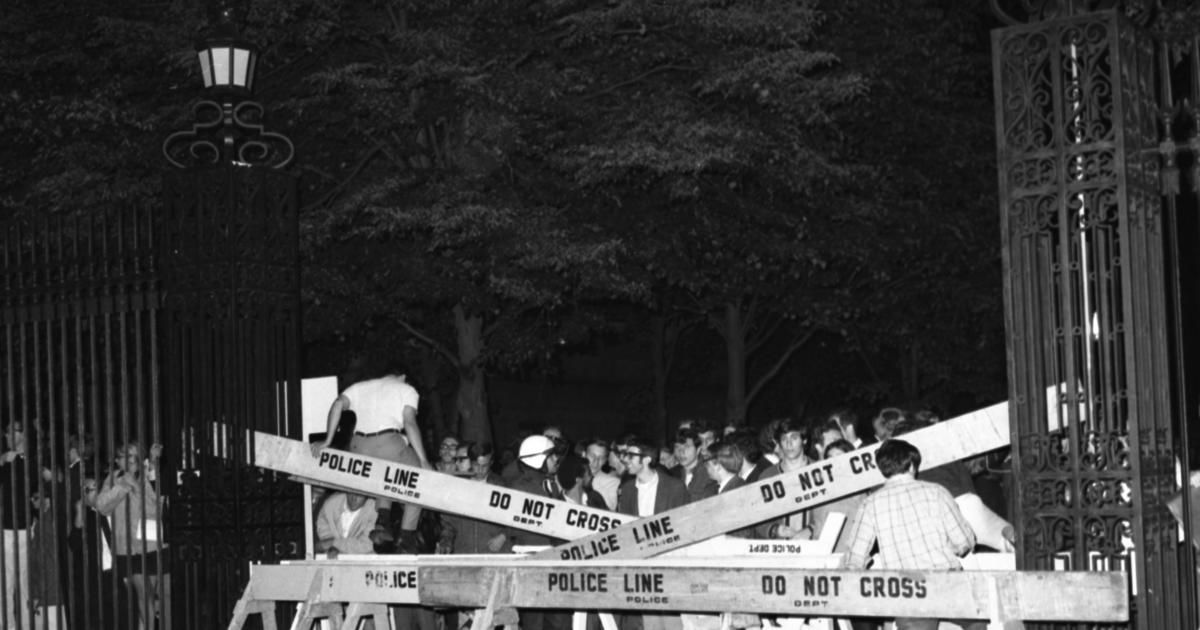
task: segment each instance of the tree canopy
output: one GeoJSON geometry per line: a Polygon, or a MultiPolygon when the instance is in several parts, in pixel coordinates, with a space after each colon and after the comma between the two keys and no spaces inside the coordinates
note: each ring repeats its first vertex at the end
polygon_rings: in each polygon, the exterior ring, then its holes
{"type": "MultiPolygon", "coordinates": [[[[863,389],[843,388],[846,396],[925,395],[940,389],[994,390],[1003,372],[978,367],[977,354],[1002,352],[993,192],[986,20],[980,7],[944,0],[752,0],[528,1],[505,0],[255,0],[240,15],[243,33],[263,47],[258,96],[268,107],[267,127],[294,137],[302,185],[305,339],[314,349],[339,345],[438,357],[459,382],[458,413],[478,436],[486,434],[486,372],[518,370],[613,326],[610,306],[625,304],[650,316],[694,317],[722,334],[728,374],[743,368],[741,397],[752,397],[816,331],[833,338],[873,376],[863,389]],[[970,383],[947,384],[965,373],[970,383]]],[[[190,124],[188,105],[200,92],[192,45],[212,17],[191,4],[175,1],[143,6],[105,0],[85,4],[19,0],[0,30],[0,121],[10,141],[0,148],[0,208],[9,216],[96,210],[112,204],[156,204],[163,136],[190,124]]]]}

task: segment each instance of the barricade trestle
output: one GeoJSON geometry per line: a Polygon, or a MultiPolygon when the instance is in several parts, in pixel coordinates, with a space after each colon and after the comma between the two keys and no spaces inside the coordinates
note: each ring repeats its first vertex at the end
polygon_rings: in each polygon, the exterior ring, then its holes
{"type": "Polygon", "coordinates": [[[386,605],[416,605],[477,610],[475,629],[516,624],[516,609],[606,610],[651,613],[672,612],[711,613],[743,612],[798,617],[928,617],[989,620],[989,628],[1020,629],[1023,621],[1119,623],[1129,620],[1128,576],[1121,572],[913,571],[854,571],[779,565],[777,558],[738,560],[736,566],[717,558],[660,558],[631,561],[591,561],[569,564],[510,556],[390,556],[361,560],[309,561],[252,567],[250,582],[229,630],[239,630],[251,613],[272,619],[277,602],[300,602],[293,628],[309,629],[314,619],[328,619],[338,630],[357,628],[359,618],[370,615],[386,623],[386,605]]]}

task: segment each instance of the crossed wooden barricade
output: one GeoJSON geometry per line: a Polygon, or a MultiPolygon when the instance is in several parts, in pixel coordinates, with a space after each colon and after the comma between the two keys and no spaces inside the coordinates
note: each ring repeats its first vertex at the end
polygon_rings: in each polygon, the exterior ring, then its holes
{"type": "MultiPolygon", "coordinates": [[[[314,459],[306,443],[258,432],[255,437],[256,463],[309,483],[395,500],[568,540],[527,558],[483,556],[388,556],[365,561],[308,562],[256,567],[229,629],[240,628],[249,614],[272,612],[276,601],[303,601],[293,627],[308,629],[315,618],[326,618],[340,628],[355,629],[361,616],[384,617],[388,603],[479,609],[475,628],[515,624],[515,608],[712,612],[740,611],[799,616],[919,616],[990,619],[994,628],[1020,628],[1020,620],[1114,622],[1128,619],[1128,581],[1124,573],[1042,572],[933,572],[841,571],[803,566],[802,556],[756,563],[754,558],[668,558],[660,555],[731,531],[841,498],[883,483],[873,461],[875,447],[867,447],[654,516],[638,519],[365,456],[327,449],[314,459]]],[[[1003,403],[905,435],[923,453],[923,466],[932,467],[999,448],[1009,443],[1007,404],[1003,403]]],[[[781,541],[758,541],[771,546],[781,541]]]]}

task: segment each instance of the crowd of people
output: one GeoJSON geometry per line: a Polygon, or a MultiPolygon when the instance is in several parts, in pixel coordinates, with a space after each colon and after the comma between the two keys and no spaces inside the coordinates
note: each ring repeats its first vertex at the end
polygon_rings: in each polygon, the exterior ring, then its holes
{"type": "MultiPolygon", "coordinates": [[[[525,492],[643,518],[849,452],[875,441],[882,442],[875,458],[887,482],[873,493],[852,495],[817,507],[748,526],[729,535],[757,539],[811,539],[819,536],[834,512],[847,519],[834,547],[849,568],[924,569],[961,569],[960,557],[978,546],[1006,552],[1012,549],[1013,531],[1007,520],[1004,476],[984,457],[922,469],[920,452],[901,436],[940,421],[934,412],[883,408],[866,427],[847,409],[816,418],[779,418],[756,430],[730,425],[719,428],[694,418],[680,422],[670,443],[654,443],[634,434],[612,439],[570,440],[559,426],[547,426],[540,433],[522,436],[498,456],[491,444],[465,441],[454,435],[440,436],[437,460],[427,462],[416,420],[417,390],[395,374],[362,387],[349,387],[330,410],[328,435],[332,437],[348,412],[356,415],[355,441],[384,434],[404,442],[413,453],[397,453],[394,459],[525,492]],[[381,404],[383,400],[399,401],[397,406],[381,404]]],[[[505,553],[515,548],[545,547],[563,542],[539,534],[451,514],[423,513],[408,505],[398,531],[389,509],[371,509],[372,499],[334,492],[319,506],[317,549],[327,553],[505,553]]],[[[717,628],[718,618],[704,615],[649,614],[622,616],[622,629],[649,630],[717,628]]],[[[571,612],[522,610],[522,630],[563,630],[571,626],[571,612]]],[[[410,609],[403,612],[423,630],[449,625],[462,627],[458,619],[440,620],[429,611],[410,609]]],[[[938,619],[896,619],[896,628],[936,628],[938,619]]],[[[878,628],[882,619],[851,619],[856,630],[878,628]]],[[[329,440],[314,445],[314,454],[329,446],[329,440]]],[[[593,613],[588,629],[601,627],[593,613]]]]}
{"type": "Polygon", "coordinates": [[[162,603],[169,598],[169,564],[159,559],[165,549],[161,518],[166,505],[158,487],[158,467],[163,448],[156,444],[147,449],[132,441],[114,446],[111,458],[98,457],[90,436],[71,435],[66,440],[66,461],[54,461],[47,443],[39,442],[36,427],[10,421],[4,432],[4,448],[0,457],[0,486],[3,490],[0,512],[3,528],[0,616],[7,628],[81,628],[103,630],[169,628],[162,603]]]}

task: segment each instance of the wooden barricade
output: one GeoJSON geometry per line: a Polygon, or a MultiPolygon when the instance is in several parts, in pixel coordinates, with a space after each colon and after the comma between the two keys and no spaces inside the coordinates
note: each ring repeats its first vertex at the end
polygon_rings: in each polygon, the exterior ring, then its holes
{"type": "MultiPolygon", "coordinates": [[[[873,460],[876,446],[866,447],[806,467],[644,519],[631,520],[628,516],[480,483],[454,476],[327,448],[315,459],[306,443],[259,432],[255,437],[256,464],[322,485],[423,506],[571,541],[540,553],[538,558],[574,561],[649,557],[773,518],[799,511],[871,488],[884,480],[873,460]]],[[[1001,403],[903,436],[921,450],[924,467],[936,466],[1003,447],[1009,442],[1007,403],[1001,403]]]]}
{"type": "MultiPolygon", "coordinates": [[[[415,604],[476,609],[478,628],[491,628],[499,617],[506,626],[514,621],[513,609],[528,608],[624,610],[628,611],[718,613],[732,610],[781,615],[821,617],[855,616],[987,619],[995,628],[1019,628],[1022,621],[1119,623],[1129,620],[1128,576],[1121,572],[909,571],[848,571],[779,565],[777,560],[766,558],[729,567],[718,558],[686,558],[639,560],[635,562],[593,561],[567,564],[502,556],[392,556],[363,561],[304,562],[254,568],[246,595],[237,607],[244,612],[268,610],[267,601],[302,601],[299,624],[323,617],[347,628],[335,605],[415,604]]],[[[230,630],[240,629],[244,614],[231,623],[230,630]]]]}

